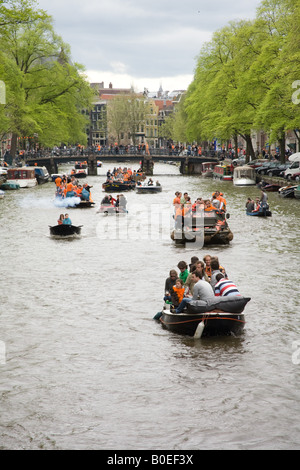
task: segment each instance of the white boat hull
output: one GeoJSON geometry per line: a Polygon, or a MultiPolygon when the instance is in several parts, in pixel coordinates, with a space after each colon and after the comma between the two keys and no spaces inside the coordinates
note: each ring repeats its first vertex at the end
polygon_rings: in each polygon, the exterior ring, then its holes
{"type": "Polygon", "coordinates": [[[255,180],[248,178],[240,178],[238,179],[233,179],[233,184],[236,186],[251,186],[256,185],[256,184],[255,180]]]}

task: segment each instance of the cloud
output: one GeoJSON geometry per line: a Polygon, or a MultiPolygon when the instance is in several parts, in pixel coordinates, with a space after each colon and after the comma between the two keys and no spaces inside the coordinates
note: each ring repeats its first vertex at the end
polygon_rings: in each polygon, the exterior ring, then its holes
{"type": "Polygon", "coordinates": [[[214,31],[226,25],[231,20],[244,18],[249,19],[255,17],[256,7],[260,4],[260,0],[209,0],[188,0],[184,2],[180,0],[107,0],[63,0],[39,0],[39,6],[53,16],[55,29],[71,47],[73,61],[83,64],[89,72],[95,71],[111,75],[116,78],[133,79],[137,82],[146,78],[151,81],[169,77],[192,77],[196,64],[196,58],[205,42],[210,40],[214,31]]]}

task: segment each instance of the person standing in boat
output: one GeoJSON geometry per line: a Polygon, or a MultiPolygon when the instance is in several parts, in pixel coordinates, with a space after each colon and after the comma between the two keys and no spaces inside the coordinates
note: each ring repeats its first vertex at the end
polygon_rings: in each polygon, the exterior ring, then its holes
{"type": "Polygon", "coordinates": [[[126,212],[127,200],[123,194],[120,194],[119,199],[119,209],[124,212],[126,212]]]}
{"type": "Polygon", "coordinates": [[[268,208],[269,210],[268,199],[267,193],[262,190],[261,193],[260,203],[262,211],[263,211],[264,215],[266,215],[266,212],[268,208]]]}
{"type": "Polygon", "coordinates": [[[71,219],[70,219],[68,214],[66,212],[64,219],[62,223],[66,225],[72,225],[71,219]]]}

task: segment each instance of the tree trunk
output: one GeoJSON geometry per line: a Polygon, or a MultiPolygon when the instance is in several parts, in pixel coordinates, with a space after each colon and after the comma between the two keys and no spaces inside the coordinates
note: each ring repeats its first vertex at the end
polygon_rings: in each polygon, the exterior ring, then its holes
{"type": "Polygon", "coordinates": [[[13,133],[12,135],[11,144],[11,148],[10,152],[13,160],[14,161],[16,157],[17,143],[17,134],[13,133]]]}
{"type": "Polygon", "coordinates": [[[255,159],[255,153],[253,148],[251,136],[250,134],[246,134],[245,136],[246,144],[246,163],[250,162],[249,161],[249,157],[251,156],[251,159],[255,159]]]}
{"type": "Polygon", "coordinates": [[[279,140],[280,148],[280,161],[283,163],[285,163],[285,152],[286,136],[284,131],[282,131],[280,138],[277,140],[279,140]]]}
{"type": "Polygon", "coordinates": [[[235,154],[235,158],[238,158],[239,154],[238,156],[238,136],[236,133],[234,136],[234,144],[235,154]]]}

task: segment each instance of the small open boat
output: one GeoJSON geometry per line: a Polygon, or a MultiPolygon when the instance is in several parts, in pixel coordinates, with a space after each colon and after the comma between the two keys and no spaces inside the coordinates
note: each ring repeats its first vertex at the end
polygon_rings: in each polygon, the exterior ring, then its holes
{"type": "Polygon", "coordinates": [[[246,214],[249,216],[262,217],[270,217],[272,216],[272,212],[268,209],[265,210],[265,212],[262,208],[260,211],[254,212],[247,212],[246,210],[246,214]]]}
{"type": "Polygon", "coordinates": [[[157,193],[162,191],[162,187],[160,184],[150,185],[146,184],[140,184],[142,185],[137,184],[136,187],[136,192],[140,194],[143,193],[157,193]]]}
{"type": "Polygon", "coordinates": [[[62,225],[50,226],[49,225],[51,235],[57,237],[68,237],[77,236],[81,234],[81,227],[83,226],[77,226],[66,224],[60,224],[62,225]]]}
{"type": "Polygon", "coordinates": [[[103,206],[102,204],[97,212],[100,213],[102,213],[106,215],[111,214],[124,214],[129,212],[125,208],[118,206],[120,207],[116,207],[112,205],[107,205],[103,204],[103,206]]]}
{"type": "Polygon", "coordinates": [[[191,242],[199,242],[205,245],[228,245],[233,238],[233,235],[227,223],[226,218],[229,218],[229,214],[218,215],[214,210],[210,212],[205,212],[194,215],[190,220],[190,225],[184,225],[181,227],[176,227],[176,222],[174,230],[171,233],[171,238],[175,243],[176,245],[180,245],[191,242]]]}
{"type": "Polygon", "coordinates": [[[245,323],[245,317],[243,313],[239,314],[234,314],[227,312],[215,311],[199,314],[179,313],[181,314],[172,313],[167,310],[163,310],[162,315],[159,319],[163,326],[175,333],[196,337],[217,336],[240,335],[244,329],[245,323]],[[203,328],[200,336],[199,335],[199,331],[203,328]]]}
{"type": "Polygon", "coordinates": [[[198,338],[208,336],[221,336],[232,335],[237,336],[241,334],[244,328],[245,324],[244,308],[251,299],[247,297],[237,296],[228,296],[226,297],[217,297],[213,298],[208,301],[191,301],[187,306],[186,312],[178,313],[173,313],[169,310],[164,308],[160,315],[153,317],[160,321],[165,328],[175,333],[191,336],[198,338]]]}
{"type": "Polygon", "coordinates": [[[278,193],[280,197],[287,198],[294,198],[295,196],[294,192],[297,188],[297,185],[289,185],[284,187],[283,187],[279,189],[278,193]]]}

